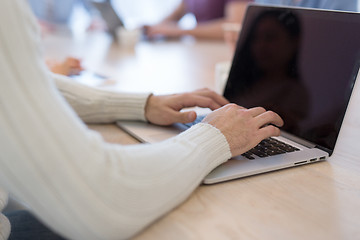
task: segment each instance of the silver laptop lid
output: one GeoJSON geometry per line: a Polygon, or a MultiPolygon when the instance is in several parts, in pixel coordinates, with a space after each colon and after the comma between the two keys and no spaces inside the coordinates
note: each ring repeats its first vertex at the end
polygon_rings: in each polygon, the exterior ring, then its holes
{"type": "Polygon", "coordinates": [[[124,25],[122,20],[120,18],[117,13],[114,9],[112,5],[110,0],[97,1],[93,0],[95,1],[91,1],[91,3],[99,12],[106,23],[108,28],[108,31],[114,36],[116,36],[116,29],[124,25]]]}
{"type": "Polygon", "coordinates": [[[239,37],[224,95],[230,101],[246,107],[262,106],[269,110],[273,110],[281,115],[286,122],[282,130],[290,134],[308,141],[331,154],[335,145],[350,97],[360,64],[360,14],[356,13],[298,8],[281,7],[258,5],[249,5],[239,37]]]}

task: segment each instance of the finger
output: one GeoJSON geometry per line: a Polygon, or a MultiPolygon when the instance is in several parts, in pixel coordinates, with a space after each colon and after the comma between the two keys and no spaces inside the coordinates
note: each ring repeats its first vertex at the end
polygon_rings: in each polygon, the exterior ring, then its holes
{"type": "Polygon", "coordinates": [[[80,67],[81,66],[81,62],[79,60],[75,59],[73,59],[73,60],[69,62],[69,64],[70,66],[75,68],[76,67],[80,67]]]}
{"type": "Polygon", "coordinates": [[[263,140],[264,139],[275,136],[279,136],[280,134],[280,129],[272,125],[267,125],[269,126],[264,127],[260,129],[259,128],[258,134],[260,135],[258,135],[260,139],[258,139],[259,142],[263,140]]]}
{"type": "Polygon", "coordinates": [[[208,97],[215,101],[216,102],[220,105],[223,106],[229,103],[229,102],[226,98],[219,94],[218,94],[215,92],[208,89],[202,89],[195,92],[195,93],[201,96],[208,97]]]}
{"type": "Polygon", "coordinates": [[[249,110],[243,107],[233,103],[228,103],[230,104],[227,104],[221,108],[227,109],[238,110],[247,111],[249,110]]]}
{"type": "Polygon", "coordinates": [[[262,107],[256,107],[252,108],[248,109],[248,110],[253,117],[255,117],[261,114],[266,112],[266,110],[262,107]]]}
{"type": "Polygon", "coordinates": [[[257,119],[258,126],[259,128],[264,126],[268,124],[273,124],[279,127],[283,126],[284,123],[281,117],[276,113],[272,111],[267,111],[265,112],[260,114],[255,117],[256,121],[257,119]]]}
{"type": "Polygon", "coordinates": [[[188,94],[179,97],[181,97],[181,107],[183,108],[188,107],[192,107],[196,106],[204,108],[209,108],[213,110],[220,108],[222,106],[211,98],[203,96],[192,94],[188,94]]]}
{"type": "Polygon", "coordinates": [[[173,116],[173,122],[184,123],[189,123],[195,121],[197,116],[196,112],[192,111],[189,111],[185,112],[175,112],[173,116]]]}

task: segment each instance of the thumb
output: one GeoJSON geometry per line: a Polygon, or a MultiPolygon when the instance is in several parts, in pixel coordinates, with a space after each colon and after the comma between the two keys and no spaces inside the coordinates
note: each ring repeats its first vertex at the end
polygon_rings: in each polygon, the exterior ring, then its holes
{"type": "Polygon", "coordinates": [[[179,112],[176,117],[178,119],[175,121],[182,123],[187,123],[195,121],[197,116],[196,112],[192,111],[188,111],[186,112],[179,112]]]}

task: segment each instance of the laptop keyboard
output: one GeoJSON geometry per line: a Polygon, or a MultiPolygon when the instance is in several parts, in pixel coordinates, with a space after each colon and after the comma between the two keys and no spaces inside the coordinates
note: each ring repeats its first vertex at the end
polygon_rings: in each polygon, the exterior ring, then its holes
{"type": "MultiPolygon", "coordinates": [[[[273,138],[267,138],[262,141],[256,146],[252,149],[241,155],[248,159],[252,160],[256,158],[256,156],[262,158],[290,152],[299,151],[300,149],[273,138]]],[[[196,120],[192,122],[182,124],[189,128],[194,125],[201,122],[205,117],[207,115],[201,115],[203,116],[198,116],[196,120]]]]}
{"type": "Polygon", "coordinates": [[[273,138],[267,138],[262,141],[256,146],[252,149],[241,155],[251,160],[256,158],[254,157],[256,156],[262,158],[290,152],[298,151],[301,150],[297,148],[285,143],[273,138]]]}
{"type": "Polygon", "coordinates": [[[188,123],[184,123],[182,124],[189,128],[196,124],[201,122],[206,116],[207,115],[199,115],[195,120],[195,121],[188,123]]]}

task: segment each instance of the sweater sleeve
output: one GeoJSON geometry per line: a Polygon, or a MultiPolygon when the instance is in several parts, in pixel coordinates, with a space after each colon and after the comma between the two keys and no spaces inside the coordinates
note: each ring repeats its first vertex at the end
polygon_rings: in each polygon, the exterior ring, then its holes
{"type": "MultiPolygon", "coordinates": [[[[60,94],[54,83],[50,78],[39,51],[39,37],[34,19],[24,0],[0,1],[0,184],[15,197],[25,203],[38,218],[55,231],[69,239],[128,239],[162,216],[185,200],[212,169],[230,158],[230,149],[225,137],[219,130],[208,124],[199,124],[177,136],[161,143],[124,146],[105,143],[100,135],[88,129],[60,94]]],[[[117,118],[118,110],[103,110],[97,106],[91,113],[81,114],[95,121],[102,120],[97,111],[109,113],[106,121],[117,118]]],[[[100,93],[110,95],[109,100],[113,98],[111,93],[100,93]]],[[[64,93],[65,87],[60,87],[64,93]]],[[[144,102],[144,97],[139,102],[144,102]]]]}
{"type": "Polygon", "coordinates": [[[145,108],[146,102],[150,94],[148,93],[124,93],[94,88],[81,84],[77,83],[68,77],[56,74],[51,74],[59,90],[81,119],[87,123],[104,123],[113,122],[117,120],[140,120],[145,121],[145,108]]]}
{"type": "Polygon", "coordinates": [[[1,214],[1,212],[5,207],[8,201],[8,196],[6,191],[4,191],[0,186],[0,240],[5,240],[9,237],[10,231],[10,224],[8,220],[5,216],[1,214]]]}

